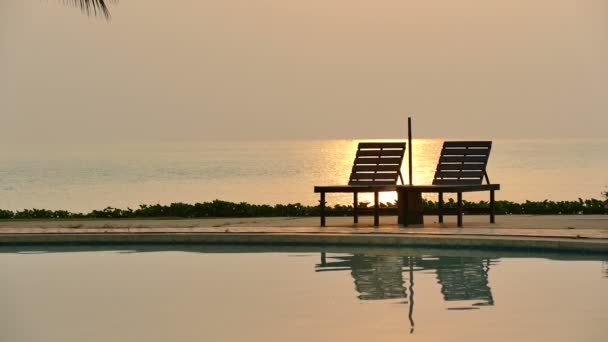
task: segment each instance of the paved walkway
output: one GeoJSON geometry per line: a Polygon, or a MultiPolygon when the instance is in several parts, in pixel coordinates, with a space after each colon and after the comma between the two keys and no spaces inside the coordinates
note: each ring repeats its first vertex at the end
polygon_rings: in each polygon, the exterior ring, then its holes
{"type": "Polygon", "coordinates": [[[376,228],[371,225],[372,217],[363,217],[360,224],[353,225],[349,217],[332,217],[328,219],[329,227],[319,228],[318,218],[285,218],[199,219],[173,220],[63,220],[5,221],[0,223],[0,245],[39,244],[164,244],[187,243],[205,244],[342,245],[412,247],[492,249],[506,249],[608,253],[608,216],[499,216],[495,225],[488,224],[486,216],[466,216],[464,228],[457,228],[455,222],[450,221],[441,225],[433,221],[434,217],[426,217],[426,226],[402,228],[395,224],[396,217],[381,217],[381,226],[376,228]]]}
{"type": "Polygon", "coordinates": [[[608,239],[608,215],[557,215],[543,216],[521,215],[510,215],[506,216],[497,216],[497,224],[488,224],[486,216],[465,216],[464,228],[457,228],[448,216],[446,224],[438,224],[435,217],[426,216],[424,226],[402,228],[395,224],[396,216],[381,216],[381,227],[372,227],[372,217],[362,217],[359,224],[354,225],[350,217],[328,217],[328,227],[320,228],[318,218],[311,217],[301,218],[280,217],[276,218],[229,218],[207,219],[97,220],[52,220],[8,221],[0,222],[0,234],[84,234],[107,233],[231,233],[327,234],[396,234],[419,235],[482,236],[565,238],[608,239]]]}

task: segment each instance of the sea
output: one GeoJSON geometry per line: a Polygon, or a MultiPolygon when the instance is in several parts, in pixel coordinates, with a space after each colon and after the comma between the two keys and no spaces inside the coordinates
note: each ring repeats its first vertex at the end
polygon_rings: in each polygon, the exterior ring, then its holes
{"type": "MultiPolygon", "coordinates": [[[[135,208],[142,204],[169,204],[175,202],[190,203],[219,200],[263,204],[301,203],[307,205],[317,205],[320,197],[312,191],[315,185],[338,185],[347,183],[359,140],[307,140],[231,141],[159,143],[49,144],[23,144],[0,149],[0,209],[17,210],[28,208],[62,209],[82,212],[108,207],[135,208]]],[[[502,185],[496,199],[512,201],[571,200],[603,197],[601,193],[608,190],[608,139],[572,139],[568,140],[494,140],[488,166],[489,181],[502,185]]],[[[432,180],[442,143],[441,139],[413,139],[413,184],[429,184],[432,180]]],[[[329,194],[327,199],[330,205],[352,203],[352,194],[329,194]]],[[[472,201],[488,200],[488,193],[466,193],[463,199],[472,201]]],[[[395,193],[381,193],[380,202],[394,202],[396,197],[395,193]]],[[[408,167],[406,158],[402,171],[407,183],[408,167]]],[[[361,196],[359,201],[371,201],[371,196],[361,196]]],[[[430,193],[426,198],[435,199],[430,193]]]]}

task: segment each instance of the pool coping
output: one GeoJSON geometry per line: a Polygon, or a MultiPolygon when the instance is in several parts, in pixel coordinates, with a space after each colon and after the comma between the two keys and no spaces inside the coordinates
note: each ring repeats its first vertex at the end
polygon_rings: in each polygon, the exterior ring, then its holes
{"type": "Polygon", "coordinates": [[[407,234],[366,233],[362,234],[325,232],[319,233],[297,232],[142,232],[135,233],[115,232],[101,232],[99,233],[36,233],[0,234],[0,246],[33,245],[142,244],[239,244],[264,245],[314,245],[355,246],[416,247],[462,249],[488,249],[542,251],[555,251],[608,254],[608,239],[599,239],[587,238],[491,235],[425,234],[421,233],[407,234]]]}

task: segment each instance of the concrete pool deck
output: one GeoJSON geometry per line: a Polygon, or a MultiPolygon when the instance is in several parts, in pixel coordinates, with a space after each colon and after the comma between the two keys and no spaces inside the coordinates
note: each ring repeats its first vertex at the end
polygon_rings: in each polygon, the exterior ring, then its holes
{"type": "Polygon", "coordinates": [[[426,216],[424,226],[402,228],[397,225],[395,216],[381,216],[381,227],[372,227],[372,217],[361,217],[359,224],[353,226],[351,217],[328,217],[327,227],[321,228],[317,217],[292,218],[288,217],[258,218],[161,219],[83,220],[56,220],[0,221],[0,245],[28,244],[153,243],[212,243],[235,244],[306,244],[445,247],[458,248],[489,248],[608,253],[608,215],[499,215],[496,224],[489,224],[487,216],[465,216],[463,228],[456,228],[455,217],[448,217],[445,224],[437,224],[435,216],[426,216]]]}

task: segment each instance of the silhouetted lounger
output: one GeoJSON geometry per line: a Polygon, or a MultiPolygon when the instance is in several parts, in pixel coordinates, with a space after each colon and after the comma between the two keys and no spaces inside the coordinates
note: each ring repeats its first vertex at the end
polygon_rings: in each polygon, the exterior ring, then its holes
{"type": "Polygon", "coordinates": [[[354,223],[358,223],[358,193],[374,193],[374,225],[379,226],[379,192],[384,192],[395,191],[398,179],[403,183],[403,178],[400,171],[406,146],[406,142],[363,142],[359,143],[348,185],[324,186],[314,186],[314,193],[320,193],[320,211],[321,226],[325,226],[326,222],[325,201],[325,193],[353,193],[354,217],[354,223]]]}
{"type": "Polygon", "coordinates": [[[492,141],[445,141],[443,146],[432,185],[403,185],[397,186],[398,200],[399,223],[405,226],[412,224],[423,224],[423,214],[422,193],[438,193],[439,197],[437,214],[438,214],[439,223],[443,223],[443,215],[456,214],[458,227],[462,227],[463,206],[462,199],[462,192],[486,191],[490,192],[489,214],[491,223],[495,223],[495,191],[500,189],[500,184],[491,184],[486,171],[487,164],[492,144],[492,141]],[[457,208],[453,209],[444,208],[443,193],[457,193],[457,208]],[[487,184],[482,184],[484,178],[487,184]]]}

